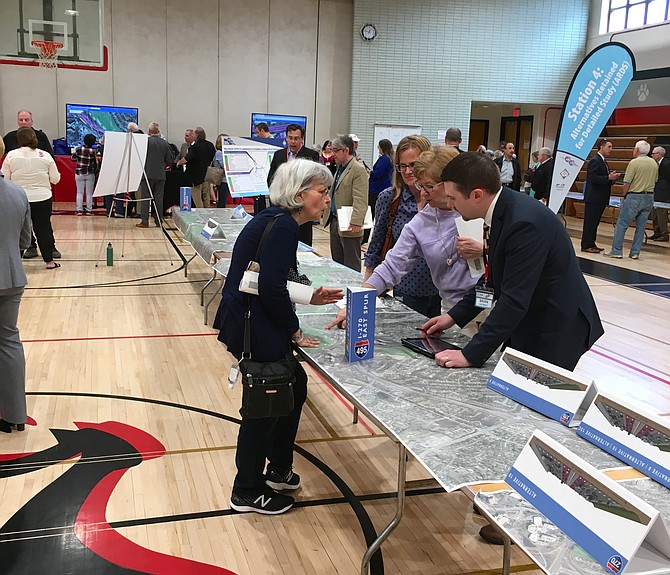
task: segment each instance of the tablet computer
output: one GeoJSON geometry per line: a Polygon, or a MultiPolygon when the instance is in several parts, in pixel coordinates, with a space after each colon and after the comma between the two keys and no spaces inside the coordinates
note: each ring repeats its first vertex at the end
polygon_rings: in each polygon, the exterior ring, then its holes
{"type": "Polygon", "coordinates": [[[446,350],[460,350],[461,348],[447,341],[437,338],[402,338],[401,341],[402,345],[414,351],[431,358],[435,358],[436,353],[446,350]]]}

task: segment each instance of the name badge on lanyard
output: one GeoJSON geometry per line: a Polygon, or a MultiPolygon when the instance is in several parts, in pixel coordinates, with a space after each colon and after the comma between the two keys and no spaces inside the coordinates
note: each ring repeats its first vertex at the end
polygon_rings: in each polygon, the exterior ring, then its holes
{"type": "Polygon", "coordinates": [[[493,289],[486,286],[476,287],[475,294],[475,307],[482,309],[492,309],[494,302],[494,293],[493,289]]]}

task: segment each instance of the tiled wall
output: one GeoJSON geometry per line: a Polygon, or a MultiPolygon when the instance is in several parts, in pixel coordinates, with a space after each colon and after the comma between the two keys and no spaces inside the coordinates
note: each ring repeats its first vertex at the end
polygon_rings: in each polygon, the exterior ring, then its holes
{"type": "Polygon", "coordinates": [[[351,129],[364,140],[363,155],[372,158],[374,123],[421,124],[425,135],[435,142],[438,130],[453,126],[461,127],[466,142],[472,101],[547,104],[562,104],[574,72],[584,56],[590,0],[537,0],[532,2],[514,0],[355,0],[351,113],[351,129]],[[365,42],[360,35],[360,28],[367,23],[375,25],[379,34],[373,42],[365,42]]]}

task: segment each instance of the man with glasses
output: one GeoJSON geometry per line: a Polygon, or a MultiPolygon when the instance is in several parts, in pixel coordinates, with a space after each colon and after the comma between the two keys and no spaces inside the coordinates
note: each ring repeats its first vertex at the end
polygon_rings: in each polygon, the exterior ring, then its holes
{"type": "MultiPolygon", "coordinates": [[[[303,158],[317,162],[320,160],[319,153],[304,145],[305,133],[305,128],[297,124],[289,124],[286,129],[286,136],[287,148],[275,151],[271,164],[267,180],[268,187],[269,187],[277,170],[281,164],[292,161],[297,158],[303,158]]],[[[301,225],[299,231],[299,241],[311,246],[313,241],[313,222],[308,222],[301,225]]],[[[265,206],[264,200],[263,205],[256,208],[255,211],[259,213],[265,206]]]]}
{"type": "Polygon", "coordinates": [[[348,136],[341,135],[332,140],[332,149],[338,164],[338,168],[331,191],[332,198],[330,209],[325,212],[322,221],[324,227],[330,226],[330,240],[331,256],[333,260],[359,272],[361,271],[361,247],[364,220],[368,207],[368,175],[365,167],[355,160],[355,150],[353,140],[348,136]],[[338,209],[346,206],[352,206],[352,212],[348,228],[341,232],[338,223],[338,209]]]}
{"type": "Polygon", "coordinates": [[[503,155],[494,160],[501,173],[501,180],[502,184],[517,191],[520,191],[521,175],[520,165],[514,153],[515,149],[514,143],[508,142],[504,146],[503,155]]]}

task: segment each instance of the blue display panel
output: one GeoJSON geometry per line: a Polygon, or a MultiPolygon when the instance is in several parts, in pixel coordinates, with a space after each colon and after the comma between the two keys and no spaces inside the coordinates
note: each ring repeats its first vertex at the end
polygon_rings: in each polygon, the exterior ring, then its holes
{"type": "Polygon", "coordinates": [[[286,136],[286,127],[291,124],[296,124],[306,128],[307,122],[306,116],[298,116],[274,114],[252,113],[251,120],[251,136],[255,138],[255,128],[259,123],[264,122],[268,124],[269,130],[274,138],[283,140],[286,136]]]}
{"type": "Polygon", "coordinates": [[[83,145],[84,135],[91,133],[98,139],[102,137],[105,131],[126,132],[129,122],[138,122],[138,108],[73,104],[66,104],[66,142],[68,147],[83,145]]]}

